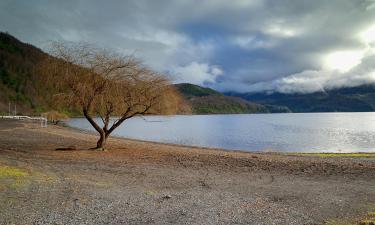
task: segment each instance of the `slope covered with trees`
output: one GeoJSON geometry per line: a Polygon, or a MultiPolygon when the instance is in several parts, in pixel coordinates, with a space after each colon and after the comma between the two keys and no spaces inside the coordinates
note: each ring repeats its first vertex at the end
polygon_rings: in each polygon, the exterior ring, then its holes
{"type": "Polygon", "coordinates": [[[12,103],[12,110],[15,103],[16,104],[19,112],[24,113],[38,112],[49,107],[46,96],[48,96],[48,90],[46,90],[46,86],[42,84],[41,80],[44,80],[40,77],[36,77],[33,72],[35,66],[42,58],[48,56],[39,49],[31,45],[23,43],[6,33],[0,32],[0,112],[4,113],[8,111],[8,103],[12,103]]]}
{"type": "Polygon", "coordinates": [[[264,105],[247,101],[238,97],[226,96],[221,93],[209,88],[199,87],[201,86],[185,83],[180,84],[175,85],[177,89],[185,98],[192,106],[192,110],[194,114],[222,114],[255,113],[264,113],[285,112],[289,112],[289,108],[276,106],[266,104],[264,105]]]}

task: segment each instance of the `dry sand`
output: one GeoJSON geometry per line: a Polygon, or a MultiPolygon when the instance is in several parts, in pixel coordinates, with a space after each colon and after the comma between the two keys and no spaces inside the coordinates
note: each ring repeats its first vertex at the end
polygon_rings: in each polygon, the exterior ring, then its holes
{"type": "Polygon", "coordinates": [[[42,128],[37,124],[0,120],[0,224],[268,224],[323,224],[328,221],[344,224],[343,220],[361,217],[370,211],[375,211],[375,158],[365,158],[296,156],[268,153],[247,153],[161,144],[116,138],[110,138],[107,152],[87,150],[95,144],[97,136],[70,128],[51,125],[47,128],[42,128]],[[55,151],[60,147],[67,147],[71,145],[77,146],[77,151],[55,151]]]}

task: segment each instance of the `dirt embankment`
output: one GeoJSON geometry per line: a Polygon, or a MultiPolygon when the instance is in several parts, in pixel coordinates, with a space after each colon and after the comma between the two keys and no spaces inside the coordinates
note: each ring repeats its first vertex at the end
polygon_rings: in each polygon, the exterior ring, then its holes
{"type": "Polygon", "coordinates": [[[88,149],[94,145],[96,139],[94,135],[63,127],[53,126],[41,128],[36,124],[1,120],[0,125],[0,224],[299,224],[322,224],[328,221],[332,224],[343,224],[375,210],[375,156],[357,157],[345,157],[291,156],[268,153],[254,153],[232,152],[210,149],[174,146],[116,138],[109,139],[109,152],[94,152],[88,149]],[[72,146],[76,146],[76,151],[55,151],[56,148],[72,146]]]}

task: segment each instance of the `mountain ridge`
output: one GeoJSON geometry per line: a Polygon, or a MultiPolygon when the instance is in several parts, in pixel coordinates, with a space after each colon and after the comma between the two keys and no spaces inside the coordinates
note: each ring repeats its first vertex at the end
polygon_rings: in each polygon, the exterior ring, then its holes
{"type": "Polygon", "coordinates": [[[305,94],[298,93],[286,94],[277,92],[271,93],[260,92],[256,93],[239,93],[231,92],[225,93],[226,95],[240,97],[247,100],[261,104],[274,104],[288,107],[292,112],[371,112],[375,111],[375,84],[366,84],[354,87],[346,87],[329,90],[322,92],[317,92],[305,94]]]}
{"type": "Polygon", "coordinates": [[[200,86],[188,83],[181,83],[174,85],[179,92],[184,96],[185,100],[191,104],[192,108],[193,114],[233,114],[256,113],[273,113],[277,112],[281,113],[290,111],[287,107],[283,107],[266,104],[261,104],[248,101],[239,97],[231,96],[227,96],[217,91],[210,88],[200,86]]]}

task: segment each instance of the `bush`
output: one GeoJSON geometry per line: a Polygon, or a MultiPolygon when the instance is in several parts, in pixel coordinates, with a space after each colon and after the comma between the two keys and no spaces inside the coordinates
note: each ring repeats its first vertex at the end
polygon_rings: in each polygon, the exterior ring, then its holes
{"type": "Polygon", "coordinates": [[[41,115],[44,117],[46,117],[49,122],[53,122],[51,123],[57,124],[62,121],[69,119],[69,118],[66,114],[56,111],[53,110],[53,111],[46,112],[41,115]]]}

